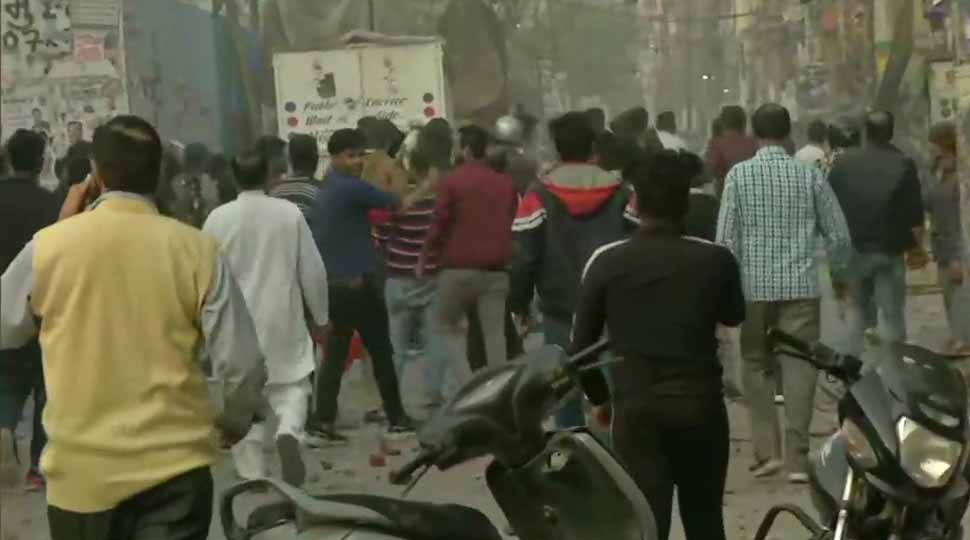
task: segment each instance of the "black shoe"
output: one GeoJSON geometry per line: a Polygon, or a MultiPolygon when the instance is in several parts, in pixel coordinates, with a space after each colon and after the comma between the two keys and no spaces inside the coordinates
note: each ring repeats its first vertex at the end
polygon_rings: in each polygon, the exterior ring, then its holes
{"type": "Polygon", "coordinates": [[[278,437],[276,441],[281,463],[282,471],[281,475],[284,482],[297,488],[302,487],[305,481],[306,473],[306,469],[302,457],[299,443],[293,435],[285,434],[278,437]]]}
{"type": "Polygon", "coordinates": [[[309,427],[307,430],[308,434],[312,436],[320,439],[325,443],[329,445],[341,445],[346,444],[350,441],[348,438],[337,431],[334,424],[321,423],[309,427]]]}
{"type": "Polygon", "coordinates": [[[410,418],[405,416],[400,419],[390,424],[387,431],[389,436],[405,436],[414,434],[416,430],[415,422],[410,418]]]}

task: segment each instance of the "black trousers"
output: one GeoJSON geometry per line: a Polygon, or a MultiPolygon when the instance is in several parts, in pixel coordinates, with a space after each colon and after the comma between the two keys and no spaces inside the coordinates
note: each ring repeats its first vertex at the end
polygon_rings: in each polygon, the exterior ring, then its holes
{"type": "Polygon", "coordinates": [[[213,479],[209,468],[201,468],[186,473],[127,500],[112,510],[91,514],[75,513],[48,506],[48,517],[52,540],[207,540],[213,512],[213,479]]]}
{"type": "Polygon", "coordinates": [[[676,486],[681,517],[688,540],[725,540],[722,505],[729,460],[729,427],[726,409],[721,396],[645,396],[626,402],[618,395],[619,400],[614,415],[612,432],[615,451],[646,497],[655,515],[661,540],[669,538],[674,490],[676,486]]]}
{"type": "Polygon", "coordinates": [[[32,470],[38,470],[40,457],[47,442],[47,436],[42,424],[42,415],[47,400],[40,344],[35,340],[21,349],[0,351],[0,428],[15,430],[22,415],[27,398],[33,393],[34,405],[32,424],[32,437],[30,447],[30,466],[32,470]]]}
{"type": "Polygon", "coordinates": [[[386,306],[375,281],[368,279],[358,286],[333,285],[329,289],[330,315],[332,330],[327,346],[322,370],[317,378],[316,401],[314,421],[331,424],[336,420],[338,408],[338,396],[353,335],[356,330],[371,358],[377,384],[388,419],[392,424],[404,418],[404,414],[397,377],[393,362],[393,351],[389,333],[389,324],[386,306]]]}

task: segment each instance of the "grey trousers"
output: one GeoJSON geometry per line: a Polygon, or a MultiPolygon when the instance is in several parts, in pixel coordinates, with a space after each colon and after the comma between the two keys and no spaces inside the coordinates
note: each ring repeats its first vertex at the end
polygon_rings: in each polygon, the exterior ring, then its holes
{"type": "Polygon", "coordinates": [[[450,363],[450,370],[459,384],[464,384],[471,376],[472,372],[466,354],[466,312],[474,308],[479,316],[484,342],[488,366],[500,365],[506,361],[505,313],[506,301],[510,287],[508,274],[504,272],[462,269],[447,269],[440,272],[438,279],[438,299],[433,331],[438,333],[450,363]]]}
{"type": "Polygon", "coordinates": [[[947,319],[952,340],[965,345],[970,344],[970,283],[957,284],[951,278],[947,267],[942,265],[938,271],[938,279],[942,290],[947,319]]]}
{"type": "Polygon", "coordinates": [[[742,327],[741,348],[744,365],[743,371],[745,395],[749,411],[755,460],[759,462],[780,458],[782,441],[777,410],[774,400],[777,378],[780,371],[785,403],[786,423],[784,455],[789,472],[807,472],[810,433],[818,371],[803,360],[775,355],[766,335],[769,328],[777,328],[809,342],[816,342],[820,336],[820,303],[818,299],[778,302],[760,302],[748,304],[746,321],[742,327]]]}

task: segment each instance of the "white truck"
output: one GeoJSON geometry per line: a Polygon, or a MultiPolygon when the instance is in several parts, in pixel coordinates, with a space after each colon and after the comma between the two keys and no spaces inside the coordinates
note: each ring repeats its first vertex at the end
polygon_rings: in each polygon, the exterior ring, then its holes
{"type": "Polygon", "coordinates": [[[274,62],[279,133],[282,138],[298,133],[313,135],[318,139],[322,154],[326,154],[326,144],[332,134],[339,129],[356,127],[358,120],[367,116],[391,120],[405,131],[417,120],[448,116],[448,103],[443,63],[443,42],[435,38],[404,38],[395,42],[392,37],[390,43],[369,43],[349,45],[341,49],[307,52],[277,53],[274,62]]]}

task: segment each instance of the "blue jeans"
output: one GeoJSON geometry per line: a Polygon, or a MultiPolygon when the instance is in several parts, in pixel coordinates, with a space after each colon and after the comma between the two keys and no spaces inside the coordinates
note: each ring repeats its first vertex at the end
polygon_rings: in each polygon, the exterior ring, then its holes
{"type": "MultiPolygon", "coordinates": [[[[547,316],[543,316],[543,330],[546,345],[556,345],[568,350],[571,340],[571,323],[557,320],[547,316]]],[[[568,429],[586,426],[586,419],[581,400],[574,400],[565,404],[555,415],[556,428],[561,429],[568,429]]]]}
{"type": "Polygon", "coordinates": [[[389,332],[394,354],[394,363],[399,381],[403,381],[404,370],[411,361],[409,350],[414,342],[414,335],[419,335],[418,339],[424,346],[423,380],[425,396],[429,404],[440,404],[446,397],[445,380],[448,364],[442,341],[436,333],[431,331],[433,324],[434,307],[438,296],[437,283],[433,280],[404,277],[390,277],[386,280],[385,297],[389,318],[389,332]]]}
{"type": "Polygon", "coordinates": [[[906,341],[905,307],[906,303],[906,267],[903,255],[890,255],[878,253],[857,254],[853,258],[847,274],[850,299],[847,314],[850,354],[861,355],[864,349],[864,334],[866,327],[871,324],[871,305],[875,305],[877,311],[880,335],[885,345],[906,341]]]}

